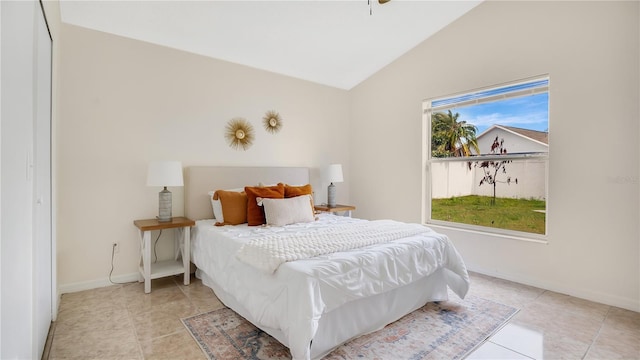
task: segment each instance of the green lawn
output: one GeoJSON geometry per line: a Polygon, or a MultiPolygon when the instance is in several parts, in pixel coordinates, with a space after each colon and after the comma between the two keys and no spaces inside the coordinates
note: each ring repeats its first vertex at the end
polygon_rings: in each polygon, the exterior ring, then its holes
{"type": "Polygon", "coordinates": [[[546,210],[546,202],[542,200],[533,200],[502,198],[496,198],[496,205],[491,205],[491,197],[477,196],[467,196],[432,200],[432,219],[475,225],[513,230],[541,234],[545,234],[545,213],[533,210],[546,210]]]}

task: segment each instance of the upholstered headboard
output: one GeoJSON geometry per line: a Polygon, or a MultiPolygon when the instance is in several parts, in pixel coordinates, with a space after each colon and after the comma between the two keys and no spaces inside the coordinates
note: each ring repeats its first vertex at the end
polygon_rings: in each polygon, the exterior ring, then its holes
{"type": "Polygon", "coordinates": [[[208,166],[194,166],[185,168],[185,185],[184,189],[185,217],[196,220],[213,218],[210,200],[207,192],[222,189],[240,188],[246,186],[254,186],[259,183],[268,184],[274,184],[280,182],[296,185],[301,185],[309,183],[309,169],[302,167],[230,167],[208,166]]]}

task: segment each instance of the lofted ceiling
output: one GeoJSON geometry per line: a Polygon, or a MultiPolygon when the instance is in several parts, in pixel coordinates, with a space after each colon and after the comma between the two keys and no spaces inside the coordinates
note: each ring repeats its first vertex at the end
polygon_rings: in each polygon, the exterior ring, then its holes
{"type": "Polygon", "coordinates": [[[420,1],[394,0],[380,5],[377,0],[321,1],[290,0],[286,1],[122,1],[107,0],[81,1],[60,0],[60,9],[62,22],[190,52],[343,89],[350,89],[399,57],[480,3],[482,1],[442,1],[426,0],[420,1]]]}

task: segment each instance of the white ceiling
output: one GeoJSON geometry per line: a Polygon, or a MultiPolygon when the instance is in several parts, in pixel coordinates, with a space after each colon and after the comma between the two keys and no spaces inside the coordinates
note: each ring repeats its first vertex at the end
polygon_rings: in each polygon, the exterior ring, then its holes
{"type": "Polygon", "coordinates": [[[438,1],[428,0],[418,1],[394,0],[382,5],[375,0],[371,0],[371,5],[365,0],[333,1],[267,1],[115,1],[111,0],[83,1],[60,0],[61,20],[66,23],[123,36],[257,68],[343,89],[350,89],[402,55],[483,1],[438,1]]]}

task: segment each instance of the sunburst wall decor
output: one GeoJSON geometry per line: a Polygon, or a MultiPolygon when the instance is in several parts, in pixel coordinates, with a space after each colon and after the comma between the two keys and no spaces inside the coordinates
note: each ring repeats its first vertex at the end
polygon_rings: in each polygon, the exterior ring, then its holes
{"type": "Polygon", "coordinates": [[[252,145],[254,138],[254,130],[252,125],[244,118],[237,117],[232,119],[227,123],[226,127],[225,136],[228,142],[229,142],[229,146],[238,150],[242,147],[242,150],[246,150],[252,145]]]}
{"type": "Polygon", "coordinates": [[[278,112],[271,110],[266,113],[263,118],[263,124],[265,129],[269,132],[274,134],[278,132],[282,127],[282,120],[278,112]]]}

